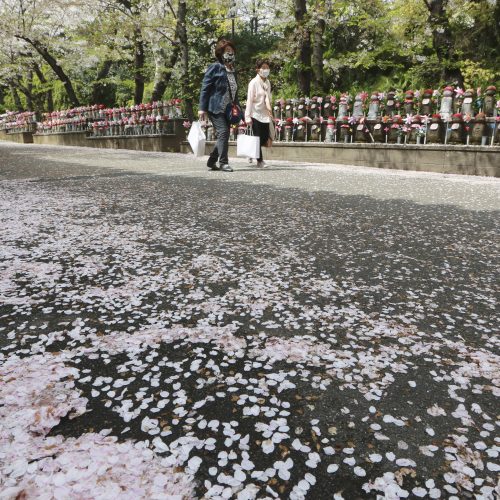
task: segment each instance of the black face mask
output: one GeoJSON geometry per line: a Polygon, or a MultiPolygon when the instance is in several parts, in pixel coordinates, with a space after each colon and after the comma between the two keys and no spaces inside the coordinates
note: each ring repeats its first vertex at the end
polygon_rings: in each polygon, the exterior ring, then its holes
{"type": "Polygon", "coordinates": [[[222,57],[224,62],[227,63],[231,63],[235,61],[235,55],[231,53],[224,53],[222,57]]]}

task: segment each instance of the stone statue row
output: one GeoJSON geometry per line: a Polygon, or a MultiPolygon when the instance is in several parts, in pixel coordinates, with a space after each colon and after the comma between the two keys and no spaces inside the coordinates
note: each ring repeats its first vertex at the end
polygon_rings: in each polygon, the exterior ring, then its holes
{"type": "MultiPolygon", "coordinates": [[[[456,144],[491,145],[500,144],[500,100],[496,101],[496,87],[488,86],[483,96],[481,89],[465,91],[446,86],[442,92],[430,89],[422,91],[407,91],[403,94],[392,92],[382,93],[374,92],[370,95],[365,92],[358,93],[352,102],[349,95],[291,99],[278,99],[274,105],[275,131],[276,141],[291,142],[342,142],[420,144],[435,143],[456,144]]],[[[239,127],[232,127],[232,140],[236,139],[237,134],[245,132],[246,125],[242,122],[239,127]]],[[[207,131],[207,140],[215,140],[213,129],[209,124],[207,131]]]]}
{"type": "MultiPolygon", "coordinates": [[[[430,116],[414,115],[401,116],[401,115],[385,116],[372,119],[366,117],[344,116],[338,120],[331,115],[327,120],[322,117],[313,119],[309,117],[280,119],[275,120],[275,142],[303,142],[348,143],[424,144],[477,145],[487,146],[500,145],[500,121],[496,118],[487,118],[482,111],[473,118],[456,113],[452,114],[449,120],[443,120],[439,114],[434,114],[430,116]]],[[[236,140],[238,134],[246,133],[247,128],[246,124],[242,123],[231,128],[231,139],[236,140]]],[[[207,140],[212,141],[216,139],[213,127],[209,124],[206,130],[207,140]]]]}
{"type": "Polygon", "coordinates": [[[170,118],[166,115],[147,116],[135,117],[95,121],[88,125],[88,129],[91,136],[96,137],[140,136],[163,135],[182,135],[183,130],[187,129],[191,124],[183,118],[170,118]]]}
{"type": "Polygon", "coordinates": [[[444,121],[449,120],[453,114],[459,113],[464,116],[468,115],[474,117],[476,113],[484,113],[486,117],[497,117],[500,113],[500,101],[496,101],[496,90],[495,86],[488,86],[483,97],[481,89],[474,90],[470,89],[464,91],[459,88],[445,87],[442,93],[437,90],[427,89],[421,92],[409,90],[402,94],[392,91],[385,93],[374,92],[370,95],[365,92],[359,92],[351,103],[351,97],[344,93],[339,97],[333,96],[293,99],[281,99],[276,101],[274,105],[274,118],[283,120],[308,117],[313,119],[322,117],[326,120],[330,117],[341,118],[345,116],[364,117],[374,120],[383,116],[406,115],[430,115],[439,113],[444,121]]]}
{"type": "Polygon", "coordinates": [[[5,130],[12,133],[25,132],[44,134],[79,132],[88,131],[94,135],[135,135],[172,133],[173,126],[168,121],[183,119],[182,99],[172,99],[170,100],[117,108],[107,108],[102,105],[83,106],[75,108],[40,114],[33,112],[10,112],[0,115],[0,130],[5,130]]]}
{"type": "Polygon", "coordinates": [[[7,112],[7,113],[0,115],[0,130],[12,131],[17,133],[20,132],[33,132],[36,128],[36,114],[33,112],[7,112]]]}
{"type": "Polygon", "coordinates": [[[91,118],[85,115],[65,112],[54,113],[47,115],[45,120],[37,124],[37,134],[48,134],[78,132],[87,132],[93,136],[104,137],[128,135],[157,135],[174,133],[174,121],[183,120],[180,104],[170,103],[164,106],[141,106],[130,108],[104,108],[97,111],[96,118],[91,118]]]}

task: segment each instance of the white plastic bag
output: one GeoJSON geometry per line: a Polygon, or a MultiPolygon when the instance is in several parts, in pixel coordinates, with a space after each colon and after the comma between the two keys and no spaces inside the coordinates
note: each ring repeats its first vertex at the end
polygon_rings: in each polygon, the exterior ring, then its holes
{"type": "Polygon", "coordinates": [[[188,136],[188,141],[192,149],[195,156],[198,157],[205,155],[205,150],[206,136],[199,121],[194,121],[190,129],[188,136]]]}
{"type": "Polygon", "coordinates": [[[246,134],[239,134],[237,137],[237,156],[257,159],[260,155],[260,137],[252,135],[246,134]]]}

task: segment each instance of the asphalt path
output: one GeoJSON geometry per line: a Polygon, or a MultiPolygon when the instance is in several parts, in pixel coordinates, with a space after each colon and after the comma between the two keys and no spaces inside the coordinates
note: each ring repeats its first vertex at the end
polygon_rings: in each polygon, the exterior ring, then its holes
{"type": "Polygon", "coordinates": [[[500,370],[498,316],[500,181],[496,179],[348,166],[279,162],[260,170],[241,159],[233,160],[234,173],[207,171],[203,160],[189,155],[0,143],[0,498],[209,498],[336,498],[495,498],[499,493],[500,370]]]}

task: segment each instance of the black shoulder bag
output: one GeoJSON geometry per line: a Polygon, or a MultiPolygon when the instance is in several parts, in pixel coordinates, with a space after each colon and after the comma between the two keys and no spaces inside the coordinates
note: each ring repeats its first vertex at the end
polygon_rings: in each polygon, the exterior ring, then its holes
{"type": "Polygon", "coordinates": [[[227,106],[225,112],[226,117],[231,125],[238,124],[243,118],[243,114],[242,110],[240,106],[234,102],[234,99],[232,94],[230,82],[226,71],[226,78],[229,92],[231,101],[227,106]]]}

